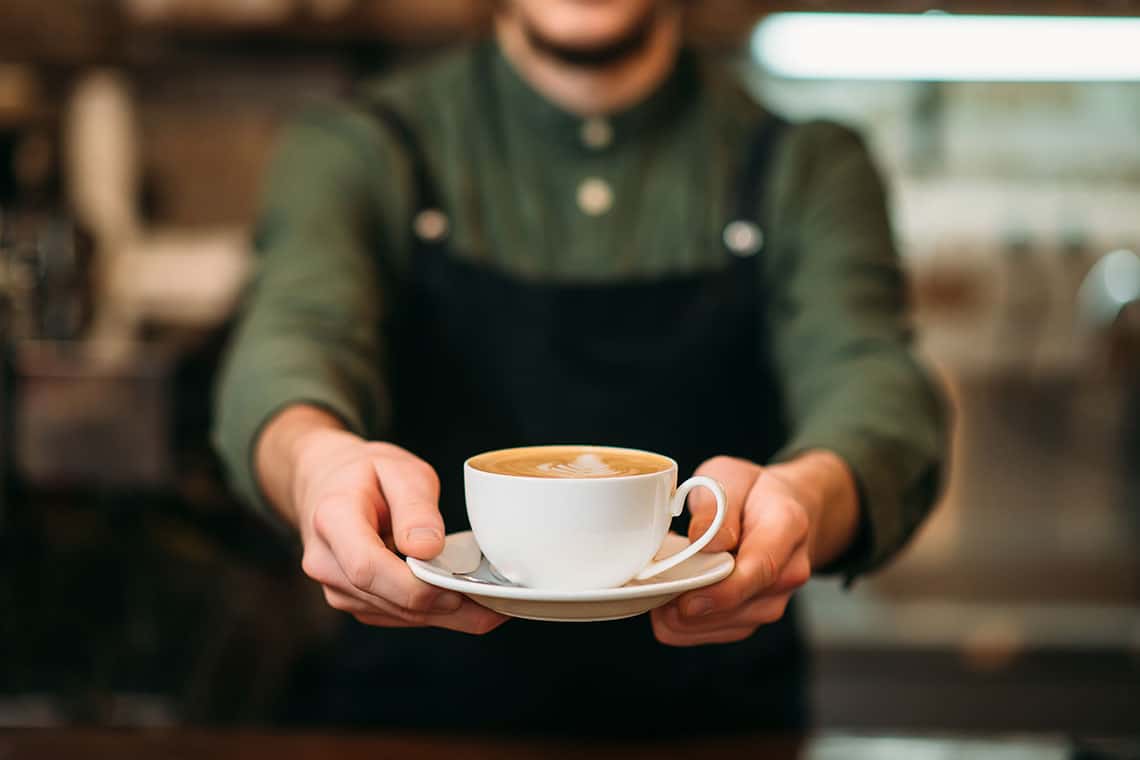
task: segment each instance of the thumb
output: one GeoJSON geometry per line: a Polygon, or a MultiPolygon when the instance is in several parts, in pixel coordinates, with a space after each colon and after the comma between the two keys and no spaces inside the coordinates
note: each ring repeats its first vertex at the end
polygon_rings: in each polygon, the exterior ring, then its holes
{"type": "Polygon", "coordinates": [[[391,517],[393,536],[397,548],[402,554],[429,561],[443,551],[444,544],[444,528],[438,505],[439,481],[435,471],[425,462],[410,455],[405,457],[378,459],[373,464],[391,517]]]}
{"type": "MultiPolygon", "coordinates": [[[[761,470],[759,466],[745,460],[721,456],[706,461],[693,474],[710,477],[722,484],[726,497],[726,518],[719,532],[703,551],[707,552],[730,551],[736,549],[742,532],[742,514],[745,501],[761,470]]],[[[689,506],[691,517],[689,532],[690,541],[697,541],[710,527],[716,514],[716,499],[708,489],[696,488],[689,494],[689,506]]]]}

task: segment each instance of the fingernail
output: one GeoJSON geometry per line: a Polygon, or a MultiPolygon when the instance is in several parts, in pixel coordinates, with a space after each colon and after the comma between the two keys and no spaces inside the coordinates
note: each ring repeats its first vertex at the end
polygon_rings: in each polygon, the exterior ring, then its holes
{"type": "Polygon", "coordinates": [[[420,527],[418,528],[413,528],[407,531],[406,536],[407,541],[414,543],[425,543],[430,542],[437,543],[442,540],[442,535],[440,531],[434,528],[420,527]]]}
{"type": "Polygon", "coordinates": [[[458,594],[450,593],[444,593],[437,597],[432,606],[433,611],[445,613],[457,611],[462,603],[462,599],[458,594]]]}
{"type": "Polygon", "coordinates": [[[712,611],[713,603],[710,598],[701,596],[692,599],[685,603],[684,607],[684,611],[687,616],[695,617],[707,615],[712,611]]]}

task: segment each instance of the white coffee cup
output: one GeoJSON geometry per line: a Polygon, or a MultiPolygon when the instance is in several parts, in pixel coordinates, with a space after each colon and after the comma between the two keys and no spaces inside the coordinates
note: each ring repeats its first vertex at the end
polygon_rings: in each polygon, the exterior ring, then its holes
{"type": "Polygon", "coordinates": [[[647,454],[669,462],[668,468],[655,472],[603,477],[554,478],[490,472],[472,466],[473,456],[464,466],[467,511],[475,538],[486,557],[503,576],[520,585],[541,589],[584,590],[618,587],[634,579],[647,580],[687,560],[707,545],[717,533],[726,517],[726,498],[721,484],[703,475],[690,478],[677,488],[677,463],[670,458],[634,450],[582,446],[603,455],[606,451],[647,454]],[[698,486],[710,489],[716,498],[717,510],[711,525],[701,537],[680,552],[658,561],[652,561],[665,540],[672,518],[681,514],[689,492],[698,486]]]}

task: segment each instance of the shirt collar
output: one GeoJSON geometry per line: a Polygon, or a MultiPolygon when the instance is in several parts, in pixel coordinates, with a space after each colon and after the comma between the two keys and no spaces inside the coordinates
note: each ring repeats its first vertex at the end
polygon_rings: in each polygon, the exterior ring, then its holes
{"type": "Polygon", "coordinates": [[[648,129],[658,130],[670,120],[674,119],[693,101],[698,90],[696,57],[690,50],[682,50],[670,74],[660,86],[642,101],[628,108],[594,119],[587,119],[566,110],[548,100],[527,83],[493,41],[488,41],[484,52],[489,58],[492,80],[504,118],[523,123],[551,139],[584,152],[598,152],[598,147],[591,148],[583,134],[587,121],[601,121],[612,130],[605,147],[617,147],[638,137],[648,129]]]}

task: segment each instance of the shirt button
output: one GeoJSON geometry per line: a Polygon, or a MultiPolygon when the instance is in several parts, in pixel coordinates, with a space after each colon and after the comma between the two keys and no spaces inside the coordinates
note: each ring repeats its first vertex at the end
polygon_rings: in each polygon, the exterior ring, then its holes
{"type": "Polygon", "coordinates": [[[754,255],[762,248],[764,241],[763,231],[755,223],[745,220],[736,220],[726,225],[723,232],[723,241],[730,252],[740,257],[746,257],[754,255]]]}
{"type": "Polygon", "coordinates": [[[582,181],[578,187],[577,196],[577,203],[582,212],[592,216],[599,216],[610,210],[613,204],[614,196],[610,185],[603,179],[592,177],[582,181]]]}
{"type": "Polygon", "coordinates": [[[613,128],[607,120],[595,117],[588,119],[582,123],[580,130],[580,138],[586,147],[596,150],[601,150],[612,144],[613,138],[613,128]]]}
{"type": "Polygon", "coordinates": [[[413,219],[413,228],[416,235],[423,241],[432,243],[441,241],[448,235],[450,225],[448,218],[442,211],[432,208],[421,210],[413,219]]]}

